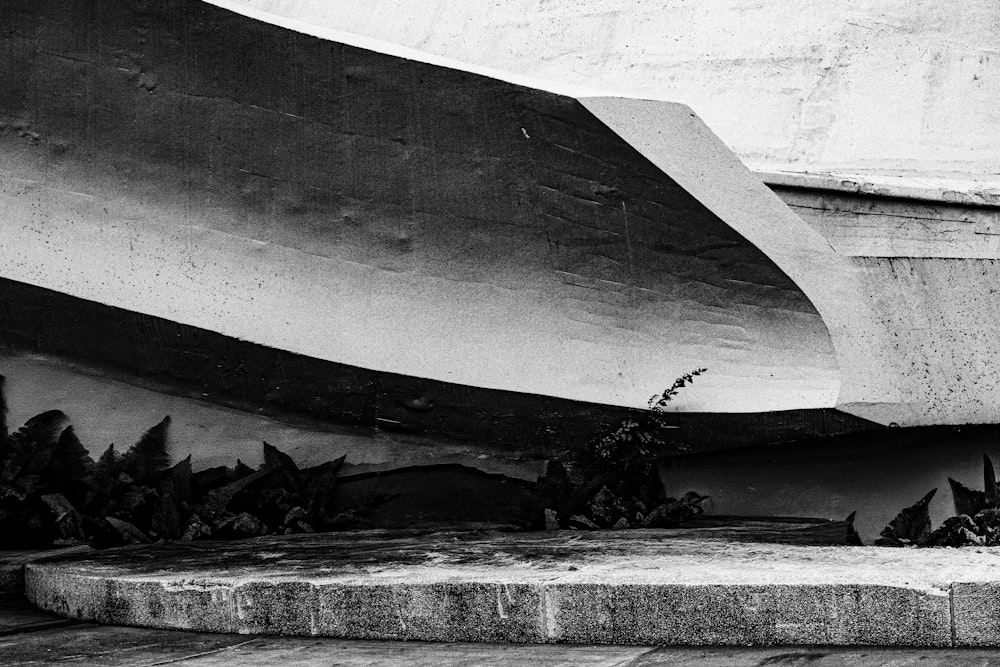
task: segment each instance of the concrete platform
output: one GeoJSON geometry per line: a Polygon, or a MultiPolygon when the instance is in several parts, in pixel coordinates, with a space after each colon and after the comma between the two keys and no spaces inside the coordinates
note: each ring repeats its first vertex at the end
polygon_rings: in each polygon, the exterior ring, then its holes
{"type": "Polygon", "coordinates": [[[25,575],[26,597],[38,607],[71,618],[100,623],[217,632],[459,642],[730,645],[857,645],[954,646],[1000,645],[1000,550],[894,549],[863,547],[806,547],[706,538],[704,529],[696,539],[682,531],[560,532],[518,534],[399,531],[372,531],[221,542],[178,543],[95,552],[28,564],[25,575]]]}
{"type": "Polygon", "coordinates": [[[21,593],[24,586],[24,570],[26,563],[36,560],[57,556],[84,552],[89,551],[91,547],[84,545],[41,550],[0,550],[0,594],[11,592],[21,593]]]}

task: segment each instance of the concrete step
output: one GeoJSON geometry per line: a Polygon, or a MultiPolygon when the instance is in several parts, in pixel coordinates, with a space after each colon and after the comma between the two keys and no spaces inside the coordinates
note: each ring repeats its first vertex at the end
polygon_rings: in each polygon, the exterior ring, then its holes
{"type": "Polygon", "coordinates": [[[22,550],[0,550],[0,595],[11,592],[20,593],[24,586],[24,570],[26,563],[36,560],[61,555],[73,554],[92,550],[88,545],[76,545],[78,546],[60,547],[50,549],[22,550]]]}
{"type": "Polygon", "coordinates": [[[813,547],[745,542],[677,531],[627,531],[512,533],[483,532],[362,531],[223,542],[189,542],[92,552],[27,564],[25,596],[38,607],[72,618],[100,623],[250,634],[316,635],[342,638],[485,642],[726,645],[860,645],[955,646],[1000,645],[1000,549],[895,549],[868,547],[813,547]]]}

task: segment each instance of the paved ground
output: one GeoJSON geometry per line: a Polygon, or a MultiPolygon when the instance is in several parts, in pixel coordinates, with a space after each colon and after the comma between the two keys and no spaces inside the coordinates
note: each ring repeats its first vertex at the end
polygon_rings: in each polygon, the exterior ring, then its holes
{"type": "Polygon", "coordinates": [[[918,665],[925,667],[1000,666],[1000,649],[916,649],[799,647],[742,648],[524,644],[517,645],[348,640],[321,638],[267,637],[104,626],[71,621],[34,610],[17,594],[0,595],[0,664],[11,667],[26,665],[72,665],[130,667],[172,665],[207,667],[227,665],[300,667],[341,666],[431,667],[516,666],[670,667],[831,666],[861,667],[918,665]]]}

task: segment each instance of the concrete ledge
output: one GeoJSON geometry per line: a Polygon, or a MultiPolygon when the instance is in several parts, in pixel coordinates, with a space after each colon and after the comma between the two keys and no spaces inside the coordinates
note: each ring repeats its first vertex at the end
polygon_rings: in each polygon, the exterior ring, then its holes
{"type": "Polygon", "coordinates": [[[90,551],[91,547],[84,545],[43,550],[0,550],[0,593],[7,592],[19,592],[23,590],[24,584],[24,571],[26,563],[54,556],[78,553],[90,551]]]}
{"type": "Polygon", "coordinates": [[[886,645],[935,646],[1000,644],[1000,550],[886,549],[867,547],[807,547],[686,538],[681,531],[561,532],[519,534],[394,531],[369,531],[217,543],[183,543],[111,550],[29,564],[26,569],[26,595],[36,606],[68,617],[111,624],[238,633],[448,641],[725,645],[886,645]]]}
{"type": "Polygon", "coordinates": [[[968,174],[921,172],[813,172],[754,169],[754,173],[767,185],[780,187],[830,191],[846,193],[978,207],[995,208],[1000,207],[1000,180],[994,174],[968,174]]]}

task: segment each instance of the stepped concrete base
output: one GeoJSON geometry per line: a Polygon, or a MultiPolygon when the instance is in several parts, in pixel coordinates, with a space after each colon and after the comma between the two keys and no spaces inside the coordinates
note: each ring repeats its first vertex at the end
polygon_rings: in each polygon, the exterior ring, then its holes
{"type": "Polygon", "coordinates": [[[95,552],[28,564],[25,575],[26,597],[40,608],[73,618],[111,624],[255,634],[319,635],[344,638],[455,641],[726,645],[1000,645],[1000,549],[894,549],[867,547],[809,547],[741,542],[668,531],[547,532],[526,534],[395,531],[368,531],[222,542],[179,543],[95,552]]]}

